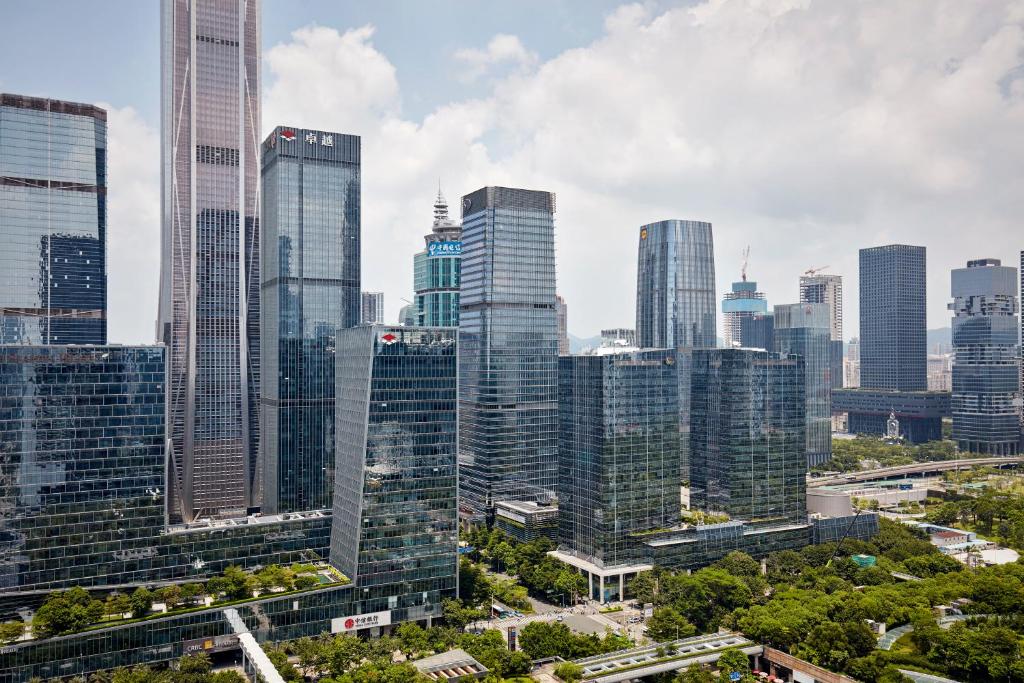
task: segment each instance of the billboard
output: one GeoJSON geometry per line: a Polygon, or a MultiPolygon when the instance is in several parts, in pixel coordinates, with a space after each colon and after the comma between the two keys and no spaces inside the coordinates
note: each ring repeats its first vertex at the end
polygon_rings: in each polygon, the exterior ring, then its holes
{"type": "Polygon", "coordinates": [[[350,617],[339,617],[331,620],[331,633],[347,632],[367,628],[386,626],[391,624],[391,613],[389,610],[380,612],[349,616],[350,617]]]}
{"type": "Polygon", "coordinates": [[[448,256],[460,256],[462,247],[461,241],[440,241],[438,242],[432,242],[427,245],[427,253],[428,257],[448,256]]]}

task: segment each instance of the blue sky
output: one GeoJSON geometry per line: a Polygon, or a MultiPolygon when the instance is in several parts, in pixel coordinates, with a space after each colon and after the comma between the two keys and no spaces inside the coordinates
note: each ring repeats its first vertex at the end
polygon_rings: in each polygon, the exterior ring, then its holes
{"type": "MultiPolygon", "coordinates": [[[[362,287],[385,292],[385,314],[392,321],[412,291],[412,254],[423,245],[439,177],[451,202],[483,185],[502,184],[557,192],[558,289],[569,305],[569,330],[581,337],[634,322],[638,226],[667,218],[706,220],[714,223],[718,296],[738,278],[743,248],[751,247],[750,274],[774,305],[796,301],[800,272],[827,264],[845,279],[845,338],[858,335],[857,249],[898,241],[928,248],[928,327],[948,326],[949,272],[971,258],[994,257],[1016,266],[1024,243],[1024,0],[858,0],[653,0],[628,4],[617,0],[415,1],[265,0],[263,7],[263,130],[279,123],[362,135],[362,287]]],[[[109,274],[111,340],[148,343],[153,337],[159,263],[159,4],[157,0],[7,1],[0,53],[0,91],[104,104],[109,110],[109,274]]]]}

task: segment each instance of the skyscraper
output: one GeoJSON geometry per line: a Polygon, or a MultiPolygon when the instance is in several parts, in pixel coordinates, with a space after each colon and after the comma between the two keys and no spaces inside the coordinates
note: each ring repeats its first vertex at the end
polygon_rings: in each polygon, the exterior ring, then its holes
{"type": "Polygon", "coordinates": [[[556,295],[557,314],[558,322],[558,350],[560,355],[568,355],[570,352],[570,347],[567,328],[567,306],[564,299],[561,295],[556,295]]]}
{"type": "Polygon", "coordinates": [[[775,327],[775,319],[772,313],[757,313],[749,316],[741,316],[740,321],[740,347],[770,350],[774,349],[775,327]]]}
{"type": "Polygon", "coordinates": [[[262,152],[262,269],[261,394],[263,512],[272,513],[330,508],[334,468],[335,363],[337,330],[359,324],[360,284],[360,138],[339,133],[278,127],[265,139],[262,152]]]}
{"type": "Polygon", "coordinates": [[[961,451],[998,455],[1016,455],[1019,449],[1020,431],[1019,383],[1020,363],[1017,341],[1018,324],[1017,273],[1013,267],[1003,267],[996,258],[967,261],[967,267],[953,270],[951,279],[952,339],[954,348],[952,405],[953,437],[961,451]]]}
{"type": "Polygon", "coordinates": [[[417,326],[457,326],[459,321],[459,299],[461,252],[461,225],[449,217],[448,205],[439,188],[434,205],[434,217],[432,230],[425,237],[425,249],[414,255],[414,283],[417,326]]]}
{"type": "Polygon", "coordinates": [[[0,344],[105,344],[107,340],[106,245],[106,111],[92,105],[0,93],[0,223],[0,344]]]}
{"type": "Polygon", "coordinates": [[[805,413],[806,421],[806,453],[809,466],[819,465],[831,459],[831,377],[830,366],[833,343],[830,337],[830,306],[825,303],[802,303],[775,306],[774,350],[784,355],[797,355],[804,360],[805,413]]]}
{"type": "Polygon", "coordinates": [[[379,324],[383,323],[384,311],[384,296],[383,292],[361,292],[361,308],[360,323],[366,325],[379,324]]]}
{"type": "Polygon", "coordinates": [[[926,247],[894,244],[860,250],[860,337],[861,387],[902,391],[922,391],[927,389],[926,300],[926,247]]]}
{"type": "Polygon", "coordinates": [[[680,517],[680,476],[676,360],[676,350],[610,351],[601,354],[564,356],[559,359],[559,543],[566,550],[603,568],[641,560],[640,547],[627,535],[677,525],[680,517]]]}
{"type": "Polygon", "coordinates": [[[750,349],[695,350],[692,355],[691,504],[695,508],[729,515],[731,519],[760,524],[787,522],[806,523],[806,482],[804,372],[803,359],[750,349]]]}
{"type": "Polygon", "coordinates": [[[260,114],[260,13],[258,0],[163,0],[161,13],[162,109],[162,247],[161,292],[157,335],[169,348],[168,406],[171,448],[169,470],[169,513],[172,519],[192,520],[201,516],[242,514],[260,504],[257,471],[259,423],[259,204],[258,177],[260,114]]]}
{"type": "Polygon", "coordinates": [[[641,226],[639,234],[636,319],[637,325],[636,333],[639,346],[643,348],[713,348],[716,344],[715,270],[712,225],[708,222],[676,220],[668,220],[641,226]]]}
{"type": "Polygon", "coordinates": [[[810,271],[800,277],[800,303],[822,303],[828,305],[829,314],[830,352],[829,371],[832,388],[840,388],[844,385],[843,370],[843,308],[842,275],[818,274],[814,271],[810,271]]]}
{"type": "Polygon", "coordinates": [[[557,373],[558,351],[554,239],[555,195],[549,192],[487,186],[463,197],[463,240],[459,326],[460,364],[459,419],[461,496],[466,515],[478,520],[489,514],[495,502],[506,500],[545,502],[554,500],[557,483],[557,373]]]}
{"type": "Polygon", "coordinates": [[[329,561],[364,589],[359,596],[359,613],[387,615],[387,622],[439,618],[442,600],[456,596],[458,527],[457,486],[457,331],[451,328],[364,326],[338,332],[336,485],[329,561]]]}
{"type": "Polygon", "coordinates": [[[722,303],[723,319],[723,337],[726,349],[736,346],[742,346],[742,322],[743,318],[767,314],[767,304],[764,293],[757,291],[757,283],[753,281],[746,281],[744,273],[744,280],[732,283],[731,291],[725,293],[722,303]]]}

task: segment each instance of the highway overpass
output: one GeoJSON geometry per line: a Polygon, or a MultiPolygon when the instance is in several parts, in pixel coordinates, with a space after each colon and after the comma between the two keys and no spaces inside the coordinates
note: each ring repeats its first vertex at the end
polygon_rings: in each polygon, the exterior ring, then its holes
{"type": "Polygon", "coordinates": [[[853,472],[830,476],[809,478],[808,487],[817,487],[831,485],[838,485],[899,478],[910,476],[934,474],[954,470],[966,470],[981,466],[997,467],[1018,466],[1024,462],[1024,456],[968,458],[953,460],[916,463],[864,471],[853,472]]]}

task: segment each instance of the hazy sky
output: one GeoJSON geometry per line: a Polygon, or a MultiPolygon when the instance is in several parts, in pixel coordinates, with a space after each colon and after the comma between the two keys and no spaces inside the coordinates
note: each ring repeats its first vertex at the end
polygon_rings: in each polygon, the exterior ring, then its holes
{"type": "MultiPolygon", "coordinates": [[[[280,124],[355,133],[363,137],[363,289],[386,292],[386,315],[391,320],[412,292],[412,257],[429,227],[438,178],[455,211],[458,197],[483,185],[499,184],[555,191],[559,289],[568,303],[570,332],[586,337],[605,327],[634,325],[637,226],[664,218],[706,219],[714,224],[719,297],[739,275],[742,247],[751,245],[750,273],[773,304],[796,301],[798,275],[807,268],[824,266],[845,277],[845,337],[857,336],[857,249],[896,241],[928,247],[929,328],[948,326],[949,270],[971,258],[994,257],[1017,266],[1024,233],[1024,0],[847,0],[720,0],[623,4],[607,0],[467,2],[265,0],[263,14],[263,128],[280,124]]],[[[150,342],[153,337],[159,262],[159,6],[157,0],[6,2],[0,91],[98,103],[109,108],[109,235],[110,337],[113,342],[150,342]]]]}

